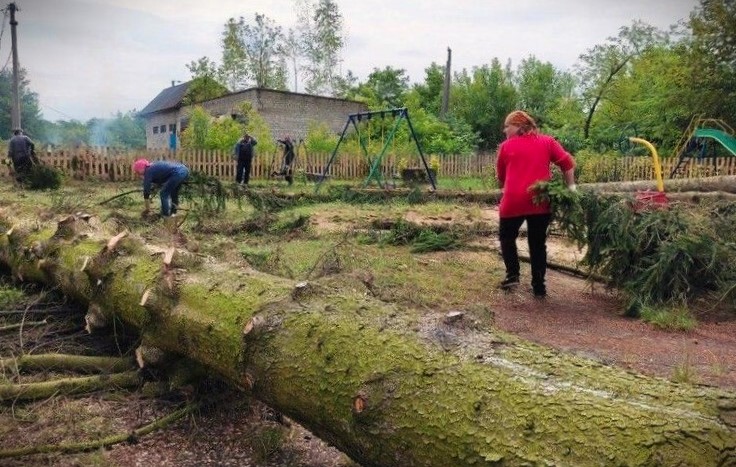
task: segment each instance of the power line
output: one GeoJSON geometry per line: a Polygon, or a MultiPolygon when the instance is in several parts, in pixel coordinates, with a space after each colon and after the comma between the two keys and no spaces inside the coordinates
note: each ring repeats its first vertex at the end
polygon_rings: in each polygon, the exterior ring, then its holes
{"type": "Polygon", "coordinates": [[[58,113],[59,114],[66,117],[71,120],[76,120],[75,118],[61,111],[50,106],[39,102],[41,106],[48,109],[58,113]]]}

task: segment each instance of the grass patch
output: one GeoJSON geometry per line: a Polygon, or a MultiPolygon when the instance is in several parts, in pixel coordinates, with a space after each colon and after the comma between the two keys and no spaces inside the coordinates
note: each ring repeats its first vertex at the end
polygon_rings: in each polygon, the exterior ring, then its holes
{"type": "Polygon", "coordinates": [[[645,306],[641,307],[640,315],[642,320],[651,324],[661,329],[669,331],[688,331],[694,329],[697,325],[697,321],[688,308],[684,306],[668,306],[664,305],[654,306],[645,306]]]}

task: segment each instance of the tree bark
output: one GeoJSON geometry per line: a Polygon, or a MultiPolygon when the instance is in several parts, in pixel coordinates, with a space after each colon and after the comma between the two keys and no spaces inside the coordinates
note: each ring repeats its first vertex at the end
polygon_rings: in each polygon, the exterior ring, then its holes
{"type": "Polygon", "coordinates": [[[194,360],[291,417],[365,466],[527,465],[532,464],[581,465],[728,465],[736,463],[736,394],[712,388],[694,387],[636,375],[546,349],[488,329],[476,329],[471,325],[445,324],[439,319],[430,323],[416,312],[372,299],[359,279],[347,275],[326,277],[315,283],[302,284],[225,264],[206,263],[178,249],[172,259],[169,249],[147,245],[129,235],[98,232],[77,218],[56,233],[54,226],[14,227],[11,219],[0,220],[6,233],[0,236],[0,259],[17,278],[53,284],[70,296],[118,316],[141,331],[146,342],[194,360]]]}
{"type": "MultiPolygon", "coordinates": [[[[664,181],[665,193],[669,194],[675,192],[697,192],[701,193],[710,192],[736,193],[736,176],[718,176],[716,177],[711,177],[692,179],[668,179],[664,181]]],[[[644,190],[656,190],[656,181],[652,180],[647,180],[643,181],[618,182],[608,183],[590,183],[579,186],[581,189],[599,192],[630,192],[644,190]]]]}

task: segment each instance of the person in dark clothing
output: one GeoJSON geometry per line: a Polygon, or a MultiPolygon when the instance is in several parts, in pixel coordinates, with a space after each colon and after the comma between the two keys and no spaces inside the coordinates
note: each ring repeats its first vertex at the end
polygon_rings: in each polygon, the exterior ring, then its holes
{"type": "Polygon", "coordinates": [[[280,171],[272,173],[272,176],[284,176],[290,186],[293,182],[293,169],[292,165],[294,161],[295,157],[294,145],[290,137],[288,135],[281,139],[276,141],[284,146],[282,166],[280,171]]]}
{"type": "Polygon", "coordinates": [[[238,142],[235,147],[234,156],[237,162],[236,169],[236,183],[248,185],[249,181],[252,161],[254,154],[254,146],[258,143],[253,137],[246,133],[238,142]]]}
{"type": "Polygon", "coordinates": [[[176,213],[179,203],[178,195],[182,185],[189,175],[189,169],[183,164],[170,161],[157,161],[152,163],[145,159],[139,159],[134,162],[133,167],[134,172],[143,178],[143,192],[145,203],[145,214],[150,210],[150,197],[153,183],[160,186],[161,213],[162,217],[168,217],[176,213]]]}
{"type": "Polygon", "coordinates": [[[35,146],[31,139],[23,133],[21,129],[16,129],[13,136],[10,140],[8,146],[8,156],[11,160],[13,164],[16,180],[20,183],[24,182],[29,177],[33,164],[33,159],[35,155],[35,146]]]}

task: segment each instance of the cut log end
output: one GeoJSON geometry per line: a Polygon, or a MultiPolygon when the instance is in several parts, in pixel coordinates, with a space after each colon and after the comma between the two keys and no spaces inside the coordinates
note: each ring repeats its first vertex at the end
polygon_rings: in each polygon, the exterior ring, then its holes
{"type": "Polygon", "coordinates": [[[262,327],[266,320],[259,316],[255,316],[247,322],[243,329],[243,337],[247,336],[255,330],[256,331],[262,327]]]}
{"type": "Polygon", "coordinates": [[[353,401],[352,410],[354,414],[360,414],[366,410],[367,406],[367,401],[363,395],[357,395],[353,401]]]}
{"type": "Polygon", "coordinates": [[[107,317],[106,317],[101,308],[97,304],[91,303],[85,316],[85,330],[90,334],[99,329],[107,327],[108,323],[107,317]]]}
{"type": "Polygon", "coordinates": [[[139,305],[141,306],[145,306],[148,301],[149,297],[150,297],[151,291],[150,289],[147,289],[143,294],[140,301],[139,305]]]}
{"type": "Polygon", "coordinates": [[[127,236],[129,232],[125,229],[124,231],[116,235],[109,240],[106,246],[106,251],[114,251],[120,241],[121,240],[127,236]]]}
{"type": "Polygon", "coordinates": [[[176,250],[173,247],[168,249],[165,253],[163,262],[166,267],[169,267],[171,264],[176,250]]]}
{"type": "Polygon", "coordinates": [[[443,321],[446,324],[452,324],[462,320],[465,314],[461,311],[450,311],[444,316],[443,321]]]}
{"type": "Polygon", "coordinates": [[[171,360],[169,356],[166,352],[156,347],[140,344],[135,351],[135,357],[139,368],[154,367],[160,367],[171,360]]]}
{"type": "Polygon", "coordinates": [[[292,300],[298,300],[304,297],[308,294],[312,287],[307,281],[303,281],[296,284],[292,290],[291,294],[292,300]]]}

